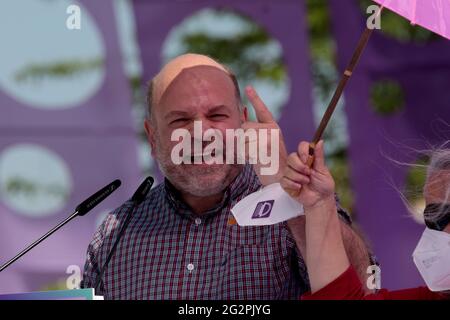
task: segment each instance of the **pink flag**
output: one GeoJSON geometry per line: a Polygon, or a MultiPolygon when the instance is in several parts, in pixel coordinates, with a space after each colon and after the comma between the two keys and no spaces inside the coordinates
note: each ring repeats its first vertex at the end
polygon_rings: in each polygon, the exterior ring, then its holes
{"type": "Polygon", "coordinates": [[[389,9],[411,21],[412,24],[417,24],[450,40],[450,0],[373,0],[377,3],[389,9]]]}

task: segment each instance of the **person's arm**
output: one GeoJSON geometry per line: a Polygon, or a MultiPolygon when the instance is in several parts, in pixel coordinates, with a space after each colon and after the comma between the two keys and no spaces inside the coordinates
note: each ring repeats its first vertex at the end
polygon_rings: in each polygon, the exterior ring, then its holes
{"type": "Polygon", "coordinates": [[[315,155],[315,161],[312,169],[308,168],[306,162],[308,158],[307,143],[300,143],[298,153],[291,154],[288,158],[287,165],[281,184],[285,190],[301,190],[300,194],[295,198],[303,205],[305,212],[305,233],[306,243],[303,247],[312,293],[321,289],[344,273],[349,268],[350,263],[345,250],[340,221],[338,217],[334,194],[334,181],[325,164],[322,141],[316,146],[315,155]]]}
{"type": "MultiPolygon", "coordinates": [[[[97,280],[98,274],[99,276],[99,271],[100,267],[97,261],[97,256],[98,250],[102,242],[101,234],[100,234],[99,230],[95,233],[94,238],[88,246],[87,255],[84,267],[82,279],[80,284],[80,288],[93,288],[97,280]]],[[[103,294],[103,286],[102,283],[100,287],[95,294],[99,295],[103,294]]]]}
{"type": "MultiPolygon", "coordinates": [[[[98,260],[100,251],[103,245],[104,241],[105,233],[105,229],[108,224],[110,220],[110,215],[108,215],[97,229],[92,240],[89,245],[87,251],[86,259],[84,267],[82,280],[80,284],[80,288],[93,288],[96,282],[99,275],[99,271],[101,267],[98,260]]],[[[100,283],[99,287],[96,292],[97,295],[104,295],[104,289],[103,282],[100,283]]]]}
{"type": "Polygon", "coordinates": [[[341,232],[341,226],[336,212],[335,197],[331,196],[310,207],[305,207],[306,225],[305,233],[306,237],[306,261],[311,284],[311,292],[317,291],[335,279],[349,267],[350,263],[345,250],[341,232]]]}
{"type": "Polygon", "coordinates": [[[427,287],[421,287],[403,290],[391,291],[384,289],[378,290],[378,293],[366,294],[363,289],[362,284],[354,268],[351,265],[346,271],[333,281],[313,294],[309,293],[303,294],[301,298],[303,300],[444,300],[450,298],[442,293],[430,291],[427,287]]]}
{"type": "MultiPolygon", "coordinates": [[[[366,284],[368,277],[367,269],[372,263],[370,258],[371,256],[369,248],[365,241],[357,230],[354,221],[351,225],[338,215],[341,227],[341,231],[345,249],[350,263],[356,271],[359,278],[360,282],[366,284]]],[[[297,247],[301,253],[302,257],[306,258],[306,243],[305,228],[306,216],[301,216],[296,218],[292,219],[287,222],[290,232],[295,241],[297,247]]],[[[373,291],[364,286],[363,289],[366,294],[373,293],[373,291]]]]}

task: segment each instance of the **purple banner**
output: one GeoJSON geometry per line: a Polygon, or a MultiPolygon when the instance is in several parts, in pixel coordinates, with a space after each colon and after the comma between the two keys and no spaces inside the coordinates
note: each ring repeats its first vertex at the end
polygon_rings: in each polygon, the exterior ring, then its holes
{"type": "Polygon", "coordinates": [[[172,29],[186,18],[203,9],[209,8],[228,9],[250,18],[265,29],[269,34],[281,44],[283,55],[283,61],[287,68],[291,89],[289,99],[282,107],[281,116],[278,122],[282,129],[284,134],[288,150],[296,150],[299,140],[312,136],[315,128],[313,119],[311,98],[312,96],[309,63],[309,51],[306,27],[304,2],[294,0],[272,1],[268,0],[254,1],[231,1],[223,0],[205,1],[197,0],[181,2],[174,1],[170,2],[139,0],[133,0],[136,19],[138,38],[143,66],[143,78],[147,83],[162,67],[162,49],[164,41],[172,29]]]}
{"type": "MultiPolygon", "coordinates": [[[[0,293],[23,292],[41,290],[48,285],[54,285],[57,280],[64,286],[68,277],[78,273],[68,266],[76,266],[82,271],[88,244],[105,214],[128,199],[139,182],[140,176],[137,161],[137,144],[131,116],[131,99],[128,82],[123,72],[121,52],[118,41],[112,1],[86,1],[31,4],[37,6],[48,5],[48,10],[39,11],[34,18],[38,20],[56,10],[56,18],[50,15],[44,25],[50,27],[55,33],[37,27],[23,31],[31,38],[28,50],[36,56],[28,56],[16,47],[17,54],[24,57],[23,61],[17,61],[17,72],[0,79],[0,184],[0,260],[2,264],[73,212],[77,204],[116,178],[122,179],[122,187],[103,203],[86,216],[77,218],[0,274],[0,293]],[[81,9],[81,28],[77,30],[66,29],[66,5],[77,4],[81,9]],[[52,56],[47,51],[53,44],[62,57],[52,57],[47,63],[41,58],[52,56]],[[53,76],[39,75],[32,78],[46,67],[53,76]],[[76,75],[64,74],[73,67],[76,75]],[[41,38],[40,30],[50,37],[41,38]]],[[[12,34],[5,41],[12,46],[17,45],[12,34]]],[[[11,3],[10,10],[19,10],[19,4],[11,3]]],[[[9,25],[9,29],[15,29],[15,25],[9,25]]],[[[33,20],[36,26],[42,24],[33,20]]]]}

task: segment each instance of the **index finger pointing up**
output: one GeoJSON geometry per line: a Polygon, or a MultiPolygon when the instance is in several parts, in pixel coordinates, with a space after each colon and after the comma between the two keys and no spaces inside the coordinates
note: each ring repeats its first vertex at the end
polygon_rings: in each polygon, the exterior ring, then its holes
{"type": "Polygon", "coordinates": [[[246,89],[246,94],[254,109],[258,122],[263,123],[267,123],[274,122],[273,116],[269,110],[256,92],[254,88],[251,86],[247,86],[246,89]]]}

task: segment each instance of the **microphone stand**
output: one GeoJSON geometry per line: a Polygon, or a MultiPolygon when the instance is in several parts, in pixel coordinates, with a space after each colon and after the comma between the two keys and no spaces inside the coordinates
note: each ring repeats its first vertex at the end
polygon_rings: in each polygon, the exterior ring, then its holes
{"type": "Polygon", "coordinates": [[[72,220],[76,217],[78,216],[78,211],[76,211],[73,213],[68,217],[53,228],[34,242],[28,246],[19,253],[14,257],[0,267],[0,272],[1,272],[28,252],[47,238],[59,229],[72,220]]]}
{"type": "Polygon", "coordinates": [[[91,210],[118,188],[121,184],[120,180],[116,180],[101,189],[77,206],[77,207],[73,213],[38,239],[28,246],[7,262],[0,267],[0,273],[24,255],[43,241],[73,219],[78,216],[83,216],[91,210]]]}
{"type": "Polygon", "coordinates": [[[116,250],[117,246],[133,216],[135,210],[142,201],[143,201],[150,190],[155,180],[151,177],[147,177],[140,185],[137,190],[134,194],[131,199],[133,204],[127,211],[125,220],[122,226],[109,253],[105,262],[100,270],[95,282],[94,287],[94,292],[97,292],[98,287],[102,281],[102,277],[112,257],[116,250]]]}

